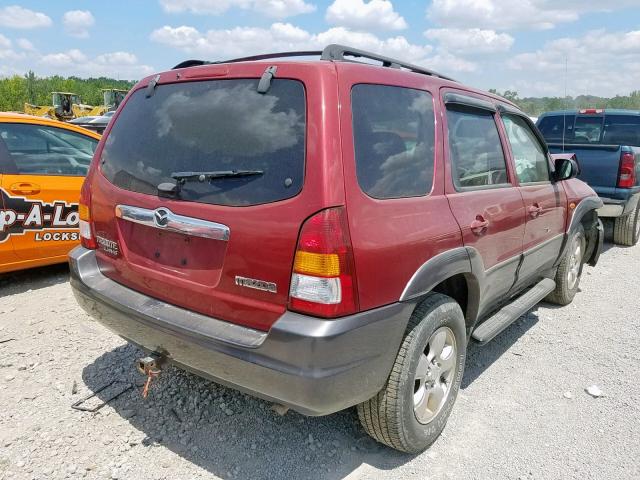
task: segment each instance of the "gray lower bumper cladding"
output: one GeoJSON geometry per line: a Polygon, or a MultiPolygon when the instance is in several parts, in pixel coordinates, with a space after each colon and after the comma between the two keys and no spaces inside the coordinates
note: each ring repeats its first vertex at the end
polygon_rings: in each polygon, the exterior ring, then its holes
{"type": "Polygon", "coordinates": [[[333,320],[323,320],[286,311],[266,333],[202,315],[149,297],[109,279],[100,272],[95,251],[78,247],[70,253],[71,286],[80,305],[96,320],[120,336],[150,352],[164,356],[170,361],[206,378],[268,400],[284,404],[306,415],[325,415],[347,408],[370,398],[382,388],[391,369],[410,315],[415,305],[411,303],[397,303],[369,311],[333,320]]]}

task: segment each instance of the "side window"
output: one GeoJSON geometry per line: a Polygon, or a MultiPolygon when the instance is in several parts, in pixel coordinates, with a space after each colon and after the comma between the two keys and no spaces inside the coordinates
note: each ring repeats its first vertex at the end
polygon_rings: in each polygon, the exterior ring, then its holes
{"type": "Polygon", "coordinates": [[[87,137],[73,132],[60,129],[44,129],[45,132],[65,143],[70,147],[66,148],[74,148],[78,151],[89,155],[92,157],[97,145],[98,141],[90,137],[87,137]]]}
{"type": "Polygon", "coordinates": [[[84,176],[87,172],[98,141],[93,138],[62,129],[31,124],[0,124],[0,138],[8,150],[10,160],[15,164],[15,169],[18,174],[71,176],[84,176]]]}
{"type": "Polygon", "coordinates": [[[548,160],[544,149],[526,121],[522,118],[516,115],[506,114],[502,117],[511,147],[517,176],[520,183],[529,183],[550,181],[548,160]]]}
{"type": "Polygon", "coordinates": [[[619,145],[622,144],[632,146],[640,146],[640,116],[636,115],[605,115],[604,131],[602,143],[619,145]]]}
{"type": "Polygon", "coordinates": [[[447,112],[448,134],[453,180],[456,187],[460,188],[509,185],[505,158],[493,112],[449,106],[447,112]]]}
{"type": "Polygon", "coordinates": [[[428,92],[399,87],[364,84],[354,85],[352,92],[352,111],[356,167],[358,182],[363,191],[369,196],[380,199],[423,196],[431,191],[433,179],[434,151],[434,135],[435,127],[432,96],[428,92]]]}

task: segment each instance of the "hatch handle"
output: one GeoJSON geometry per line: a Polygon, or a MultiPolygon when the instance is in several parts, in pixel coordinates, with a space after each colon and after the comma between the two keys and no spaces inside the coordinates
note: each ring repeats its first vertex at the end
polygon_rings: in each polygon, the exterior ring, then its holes
{"type": "Polygon", "coordinates": [[[139,207],[126,205],[117,205],[115,208],[115,216],[123,220],[155,228],[192,236],[201,237],[215,240],[228,241],[230,236],[230,230],[228,226],[215,222],[197,218],[180,215],[174,213],[166,207],[160,207],[154,210],[147,209],[139,207]]]}

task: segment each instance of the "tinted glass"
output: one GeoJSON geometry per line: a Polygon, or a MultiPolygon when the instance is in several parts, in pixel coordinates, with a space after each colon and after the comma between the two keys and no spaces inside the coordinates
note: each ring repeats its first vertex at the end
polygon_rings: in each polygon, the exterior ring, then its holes
{"type": "Polygon", "coordinates": [[[601,136],[603,125],[603,116],[580,116],[576,118],[574,130],[574,136],[572,142],[578,144],[595,144],[600,143],[601,136]]]}
{"type": "Polygon", "coordinates": [[[575,115],[553,115],[542,118],[538,124],[538,128],[548,143],[563,143],[563,128],[564,130],[564,142],[569,143],[573,138],[573,130],[575,119],[575,115]]]}
{"type": "Polygon", "coordinates": [[[202,181],[197,179],[187,180],[181,189],[180,200],[239,206],[266,203],[292,197],[299,193],[303,184],[305,149],[305,97],[303,84],[295,80],[274,79],[268,92],[264,95],[257,92],[258,79],[241,79],[178,83],[158,86],[153,96],[146,98],[145,90],[138,90],[128,101],[109,134],[102,156],[102,172],[111,182],[124,189],[156,196],[158,184],[176,182],[171,173],[246,170],[260,170],[260,175],[219,178],[202,181]]]}
{"type": "Polygon", "coordinates": [[[640,146],[640,115],[605,115],[604,131],[602,143],[607,144],[634,146],[640,146]]]}
{"type": "Polygon", "coordinates": [[[452,164],[452,174],[454,183],[458,188],[501,185],[509,184],[506,167],[506,163],[493,113],[476,110],[471,110],[448,108],[447,113],[449,145],[452,164]]]}
{"type": "Polygon", "coordinates": [[[550,181],[548,163],[546,153],[528,124],[523,118],[515,115],[504,115],[503,120],[512,151],[517,176],[520,183],[526,183],[550,181]]]}
{"type": "Polygon", "coordinates": [[[48,175],[75,176],[85,176],[87,172],[98,142],[96,139],[62,129],[29,124],[18,124],[0,123],[0,138],[8,150],[12,166],[17,174],[48,175]]]}
{"type": "Polygon", "coordinates": [[[352,107],[355,153],[358,182],[363,191],[372,197],[383,199],[426,195],[431,190],[432,184],[434,156],[434,117],[432,96],[427,92],[398,87],[362,84],[354,86],[352,90],[352,107]]]}

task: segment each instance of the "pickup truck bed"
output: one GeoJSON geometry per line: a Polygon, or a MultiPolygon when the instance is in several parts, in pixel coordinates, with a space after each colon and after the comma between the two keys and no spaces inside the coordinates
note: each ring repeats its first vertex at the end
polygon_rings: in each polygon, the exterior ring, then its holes
{"type": "Polygon", "coordinates": [[[618,179],[621,159],[623,152],[627,152],[634,156],[637,170],[640,165],[640,147],[633,147],[618,145],[564,144],[566,145],[551,143],[549,147],[552,153],[562,153],[569,152],[575,154],[580,167],[579,178],[589,184],[603,200],[605,206],[598,212],[600,217],[618,217],[632,213],[637,206],[640,195],[640,184],[627,188],[618,188],[618,179]]]}

